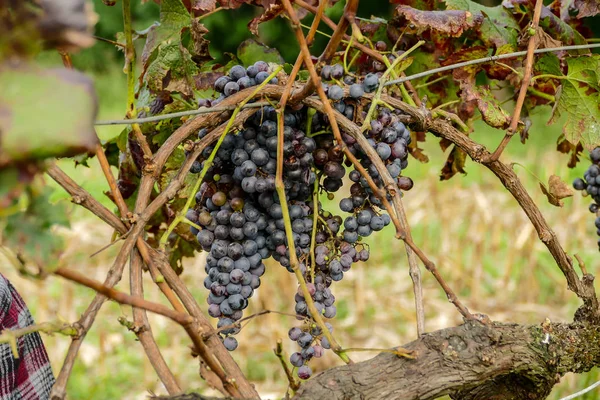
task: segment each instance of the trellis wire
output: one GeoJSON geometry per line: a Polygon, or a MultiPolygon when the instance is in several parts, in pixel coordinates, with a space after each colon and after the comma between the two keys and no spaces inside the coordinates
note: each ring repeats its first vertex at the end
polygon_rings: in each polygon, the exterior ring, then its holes
{"type": "MultiPolygon", "coordinates": [[[[435,74],[467,66],[488,62],[523,56],[527,54],[526,50],[517,52],[486,57],[449,65],[400,78],[395,80],[389,81],[383,85],[387,86],[405,82],[435,74]]],[[[93,125],[127,125],[135,123],[141,123],[154,122],[172,118],[232,110],[237,107],[234,105],[208,108],[204,107],[197,110],[193,110],[173,113],[144,118],[117,120],[104,120],[96,121],[93,125]]],[[[552,48],[537,49],[533,52],[537,54],[560,51],[576,50],[598,48],[600,47],[600,43],[594,44],[576,45],[556,47],[552,48]]],[[[269,103],[263,101],[245,104],[242,108],[257,108],[269,105],[269,103]]]]}

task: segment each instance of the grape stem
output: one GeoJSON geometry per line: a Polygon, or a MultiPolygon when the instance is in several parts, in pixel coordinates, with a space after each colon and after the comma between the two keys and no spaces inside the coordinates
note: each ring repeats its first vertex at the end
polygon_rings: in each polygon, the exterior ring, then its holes
{"type": "MultiPolygon", "coordinates": [[[[130,0],[122,0],[123,17],[125,40],[125,64],[124,71],[127,77],[127,107],[126,118],[134,118],[136,110],[135,103],[135,76],[134,71],[136,55],[132,37],[132,26],[130,4],[130,0]]],[[[135,137],[143,152],[146,161],[150,161],[152,157],[152,152],[145,137],[137,124],[133,123],[131,126],[135,137]]]]}
{"type": "Polygon", "coordinates": [[[313,191],[313,225],[311,235],[310,256],[311,260],[311,264],[310,271],[311,281],[314,282],[315,270],[316,268],[315,255],[316,237],[318,221],[319,198],[318,193],[320,177],[318,174],[315,180],[313,191]]]}
{"type": "Polygon", "coordinates": [[[289,387],[292,392],[292,397],[296,391],[300,388],[300,384],[294,377],[286,361],[286,356],[283,349],[283,344],[281,339],[277,339],[276,347],[277,348],[273,349],[274,353],[279,360],[281,364],[289,383],[289,387]]]}
{"type": "MultiPolygon", "coordinates": [[[[414,243],[405,230],[399,220],[395,209],[393,209],[387,200],[386,194],[389,193],[394,197],[399,191],[397,184],[393,180],[374,149],[370,145],[358,126],[335,110],[333,117],[330,117],[330,121],[337,121],[331,126],[336,126],[340,123],[345,131],[356,140],[364,152],[375,166],[381,177],[383,178],[386,190],[383,190],[373,184],[375,188],[374,192],[379,196],[395,227],[397,232],[396,237],[403,240],[415,253],[422,261],[428,271],[432,273],[445,292],[449,300],[466,319],[476,319],[462,303],[440,274],[433,262],[429,260],[419,247],[414,243]]],[[[388,103],[400,109],[406,109],[406,104],[389,96],[384,96],[384,100],[388,103]]],[[[323,103],[313,98],[306,98],[305,103],[317,109],[326,108],[327,103],[323,103]]],[[[355,162],[355,168],[361,165],[359,162],[355,162]]]]}
{"type": "Polygon", "coordinates": [[[186,214],[195,199],[195,194],[199,189],[202,182],[207,172],[211,167],[222,142],[233,126],[235,120],[244,105],[257,95],[262,89],[272,79],[283,69],[283,66],[279,66],[259,85],[240,103],[233,112],[225,129],[219,138],[213,150],[207,160],[205,161],[204,166],[190,193],[184,206],[176,216],[160,239],[159,249],[164,251],[170,234],[171,234],[176,226],[185,219],[186,214]]]}
{"type": "MultiPolygon", "coordinates": [[[[540,35],[534,34],[529,38],[523,78],[510,124],[506,133],[499,145],[490,157],[490,161],[497,161],[514,134],[517,130],[520,119],[521,112],[531,81],[534,57],[534,52],[538,44],[540,35]]],[[[543,4],[543,0],[536,0],[533,17],[529,28],[535,31],[540,30],[539,23],[543,4]]]]}
{"type": "MultiPolygon", "coordinates": [[[[371,105],[369,109],[361,127],[361,131],[364,132],[370,128],[370,124],[375,111],[377,106],[381,104],[381,96],[383,92],[385,82],[390,74],[395,74],[394,68],[404,59],[412,52],[418,48],[426,42],[421,40],[405,52],[397,57],[391,65],[388,60],[387,64],[387,68],[381,77],[378,89],[376,93],[372,99],[371,105]]],[[[410,99],[410,96],[406,97],[410,99]]]]}
{"type": "Polygon", "coordinates": [[[329,341],[334,352],[346,363],[351,363],[350,358],[341,349],[341,347],[334,338],[324,322],[322,316],[318,311],[306,284],[306,281],[299,267],[299,262],[296,253],[296,251],[286,195],[285,188],[282,177],[283,173],[283,145],[284,141],[283,132],[283,110],[279,109],[277,114],[278,132],[277,167],[275,184],[282,210],[283,217],[289,254],[290,264],[299,284],[309,311],[312,318],[322,331],[325,336],[329,341]]]}

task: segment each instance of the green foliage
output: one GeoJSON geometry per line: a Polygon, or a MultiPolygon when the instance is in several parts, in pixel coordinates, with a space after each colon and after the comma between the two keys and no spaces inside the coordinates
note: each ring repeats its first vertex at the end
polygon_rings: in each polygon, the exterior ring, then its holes
{"type": "Polygon", "coordinates": [[[563,128],[564,135],[573,144],[580,142],[590,151],[600,144],[600,112],[599,85],[600,57],[596,56],[571,58],[567,59],[568,69],[567,75],[562,80],[562,89],[552,117],[550,123],[557,121],[564,114],[568,117],[563,128]]]}
{"type": "Polygon", "coordinates": [[[23,261],[34,264],[41,270],[51,269],[56,266],[64,247],[63,239],[53,232],[52,228],[56,226],[69,227],[69,222],[64,203],[50,204],[49,198],[53,190],[45,186],[40,193],[36,193],[32,190],[28,192],[27,200],[28,204],[24,210],[8,216],[5,221],[2,243],[12,249],[23,261]]]}
{"type": "Polygon", "coordinates": [[[444,2],[449,10],[461,10],[468,11],[473,14],[475,18],[481,18],[482,22],[479,31],[482,42],[486,45],[500,47],[507,44],[516,47],[519,28],[517,23],[509,11],[502,5],[491,7],[484,6],[469,0],[445,0],[444,2]]]}
{"type": "Polygon", "coordinates": [[[265,45],[260,43],[253,39],[247,39],[239,45],[237,52],[237,57],[245,67],[260,61],[271,62],[277,64],[283,64],[284,61],[277,49],[270,48],[265,45]]]}
{"type": "Polygon", "coordinates": [[[75,71],[46,71],[27,65],[22,65],[18,68],[6,68],[0,71],[0,85],[3,89],[0,98],[0,167],[13,162],[23,162],[27,160],[38,160],[49,157],[69,156],[94,149],[96,139],[93,127],[97,107],[94,90],[91,81],[84,75],[75,71]]]}

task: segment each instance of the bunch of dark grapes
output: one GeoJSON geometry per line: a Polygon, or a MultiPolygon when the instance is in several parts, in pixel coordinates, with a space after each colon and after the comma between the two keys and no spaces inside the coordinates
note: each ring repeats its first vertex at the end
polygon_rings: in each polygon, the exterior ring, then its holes
{"type": "MultiPolygon", "coordinates": [[[[402,190],[410,190],[414,184],[411,179],[400,174],[408,165],[409,146],[411,142],[410,130],[399,120],[399,113],[380,106],[375,107],[373,115],[367,116],[371,102],[363,102],[360,118],[354,115],[355,105],[362,100],[364,94],[374,92],[379,86],[379,73],[368,73],[360,83],[351,75],[344,76],[344,68],[339,64],[331,66],[325,66],[321,72],[322,79],[337,81],[341,79],[349,85],[347,97],[343,88],[337,84],[326,85],[328,97],[335,102],[334,107],[348,118],[363,121],[369,116],[369,128],[365,133],[367,140],[382,161],[392,179],[396,180],[398,187],[402,190]]],[[[348,177],[353,183],[350,189],[351,196],[340,201],[340,210],[354,214],[345,219],[343,237],[348,243],[354,243],[361,237],[367,237],[374,231],[379,231],[390,223],[390,217],[385,214],[379,215],[374,209],[382,206],[382,202],[373,192],[367,181],[357,170],[353,168],[348,177]]],[[[339,148],[334,148],[315,156],[315,161],[332,181],[324,185],[326,190],[334,193],[341,185],[341,179],[346,172],[341,164],[345,157],[339,148]]],[[[361,148],[354,137],[344,133],[342,138],[378,187],[384,187],[383,180],[374,164],[361,148]]],[[[388,200],[392,199],[388,194],[388,200]]]]}
{"type": "MultiPolygon", "coordinates": [[[[600,147],[597,147],[590,153],[590,157],[592,164],[584,174],[583,179],[577,178],[573,183],[574,188],[577,190],[583,191],[584,195],[590,195],[594,202],[589,207],[589,211],[597,215],[600,208],[600,147]]],[[[597,230],[597,235],[600,236],[600,216],[597,216],[595,223],[597,230]]],[[[600,250],[600,238],[597,242],[600,250]]]]}
{"type": "MultiPolygon", "coordinates": [[[[207,170],[196,198],[196,207],[187,211],[186,218],[199,228],[191,228],[202,248],[207,251],[205,287],[208,291],[209,315],[219,319],[217,324],[226,349],[233,350],[239,345],[233,335],[239,332],[238,322],[265,272],[264,260],[271,257],[290,272],[294,272],[283,218],[289,218],[298,265],[317,313],[327,320],[336,316],[335,297],[331,289],[332,282],[340,281],[356,262],[369,260],[369,249],[361,240],[390,223],[390,217],[380,209],[381,203],[356,169],[350,170],[351,196],[340,201],[341,210],[352,214],[344,219],[323,210],[321,204],[313,201],[315,194],[326,193],[330,199],[343,185],[347,167],[351,166],[339,144],[335,142],[327,117],[302,106],[287,107],[283,116],[283,179],[289,215],[284,216],[276,185],[278,135],[276,110],[272,107],[264,107],[247,120],[240,132],[226,134],[215,153],[215,145],[206,147],[193,165],[191,173],[207,170]]],[[[368,131],[365,135],[400,188],[407,191],[413,185],[410,179],[401,176],[401,171],[406,168],[410,133],[394,112],[377,107],[368,131]]],[[[360,78],[344,74],[342,65],[324,66],[322,73],[327,94],[336,110],[357,123],[366,118],[365,110],[357,116],[356,109],[369,110],[369,102],[363,98],[364,93],[374,92],[379,86],[379,74],[373,73],[360,78]]],[[[311,376],[311,371],[307,364],[313,357],[321,357],[331,344],[315,320],[303,291],[299,286],[295,299],[295,312],[302,325],[290,329],[288,336],[300,346],[300,350],[289,358],[303,380],[311,376]]],[[[203,101],[202,105],[211,106],[241,90],[264,82],[269,77],[269,65],[260,61],[249,67],[233,66],[228,75],[217,79],[214,88],[222,96],[212,101],[203,101]]],[[[368,172],[377,185],[383,186],[383,181],[371,161],[351,136],[342,131],[345,144],[368,172]]],[[[208,133],[203,129],[198,132],[199,140],[208,133]]],[[[325,326],[331,332],[334,328],[326,321],[325,326]]],[[[275,78],[268,83],[278,83],[275,78]]]]}

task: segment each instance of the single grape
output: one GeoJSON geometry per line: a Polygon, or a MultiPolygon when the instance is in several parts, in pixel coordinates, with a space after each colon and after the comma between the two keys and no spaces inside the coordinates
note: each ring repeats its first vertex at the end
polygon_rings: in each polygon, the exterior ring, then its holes
{"type": "Polygon", "coordinates": [[[223,340],[223,344],[228,351],[234,351],[238,346],[238,342],[234,337],[228,336],[223,340]]]}
{"type": "Polygon", "coordinates": [[[243,77],[247,76],[247,74],[246,70],[243,66],[239,65],[235,65],[230,69],[229,74],[229,75],[232,79],[233,80],[237,80],[243,77]]]}
{"type": "Polygon", "coordinates": [[[580,178],[576,178],[573,183],[573,187],[577,190],[584,190],[586,187],[586,183],[580,178]]]}
{"type": "Polygon", "coordinates": [[[359,99],[363,97],[365,92],[363,86],[360,84],[355,83],[351,85],[349,89],[349,93],[352,98],[359,99]]]}
{"type": "Polygon", "coordinates": [[[335,101],[340,100],[343,98],[344,92],[342,88],[340,86],[336,85],[331,85],[333,86],[330,86],[327,94],[328,98],[329,98],[335,101]]]}
{"type": "Polygon", "coordinates": [[[288,333],[289,338],[294,341],[298,340],[303,333],[303,332],[300,328],[296,327],[294,327],[290,329],[288,333]]]}
{"type": "Polygon", "coordinates": [[[310,378],[312,374],[312,370],[308,366],[304,365],[298,368],[298,377],[303,380],[309,379],[310,378]]]}
{"type": "Polygon", "coordinates": [[[230,96],[238,92],[240,89],[239,85],[235,82],[232,81],[227,83],[224,88],[224,92],[225,96],[230,96]]]}
{"type": "Polygon", "coordinates": [[[342,78],[344,75],[344,69],[342,65],[340,64],[336,64],[332,66],[331,71],[331,78],[337,80],[342,79],[342,78]]]}
{"type": "Polygon", "coordinates": [[[228,76],[222,76],[215,81],[214,86],[215,91],[223,93],[226,84],[232,81],[228,76]]]}
{"type": "Polygon", "coordinates": [[[302,356],[299,352],[294,352],[290,357],[290,362],[293,366],[297,367],[301,367],[303,366],[305,361],[304,360],[302,356]]]}
{"type": "Polygon", "coordinates": [[[372,73],[368,73],[365,77],[362,84],[365,92],[370,93],[376,90],[379,84],[379,79],[377,75],[372,73]]]}

